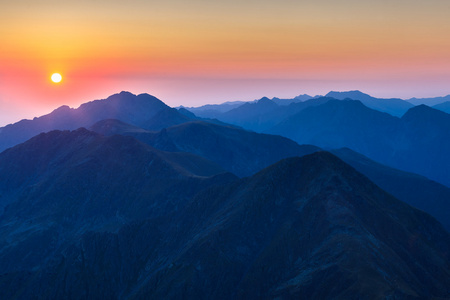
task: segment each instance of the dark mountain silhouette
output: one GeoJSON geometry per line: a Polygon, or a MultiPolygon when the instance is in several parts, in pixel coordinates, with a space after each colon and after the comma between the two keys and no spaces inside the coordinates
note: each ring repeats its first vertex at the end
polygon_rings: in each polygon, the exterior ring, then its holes
{"type": "Polygon", "coordinates": [[[417,105],[424,104],[428,106],[432,106],[443,103],[449,101],[450,101],[450,95],[448,95],[443,97],[425,98],[413,98],[406,100],[409,102],[414,105],[417,105]]]}
{"type": "Polygon", "coordinates": [[[422,174],[429,178],[436,180],[450,186],[450,154],[450,115],[441,111],[431,108],[425,105],[420,105],[411,109],[401,118],[406,128],[405,133],[406,139],[409,143],[410,147],[395,156],[394,166],[406,170],[422,174]]]}
{"type": "Polygon", "coordinates": [[[343,148],[330,151],[348,164],[367,177],[381,188],[391,194],[398,199],[412,206],[428,213],[437,219],[450,233],[450,188],[419,175],[398,170],[378,163],[358,153],[347,148],[343,148]]]}
{"type": "Polygon", "coordinates": [[[433,108],[447,113],[450,114],[450,101],[446,101],[448,102],[444,102],[433,106],[433,108]]]}
{"type": "Polygon", "coordinates": [[[308,108],[294,115],[272,128],[268,133],[277,134],[290,138],[300,144],[311,144],[327,149],[347,147],[381,163],[398,169],[423,175],[431,179],[450,187],[450,157],[445,154],[450,152],[450,115],[440,111],[424,106],[412,107],[401,119],[366,107],[360,101],[344,100],[334,100],[319,106],[308,108]]]}
{"type": "Polygon", "coordinates": [[[6,150],[0,154],[0,269],[2,273],[39,268],[67,250],[68,245],[88,231],[100,231],[115,232],[125,224],[139,220],[165,215],[183,207],[192,196],[208,185],[235,180],[235,176],[225,172],[218,165],[200,157],[187,153],[171,153],[160,151],[142,143],[131,137],[117,135],[106,137],[82,128],[75,131],[55,131],[41,134],[24,143],[6,150]]]}
{"type": "MultiPolygon", "coordinates": [[[[85,129],[81,128],[74,131],[52,131],[48,133],[43,133],[22,144],[6,150],[0,154],[0,189],[2,193],[1,203],[8,199],[9,191],[21,190],[39,183],[39,187],[44,181],[51,181],[52,186],[56,184],[53,173],[78,171],[78,168],[88,171],[87,175],[91,173],[87,167],[124,168],[121,173],[125,171],[132,172],[133,168],[142,169],[143,174],[153,163],[161,166],[160,175],[164,177],[164,170],[176,177],[181,175],[186,176],[210,176],[225,172],[222,168],[207,159],[187,153],[173,153],[161,151],[142,143],[131,137],[117,135],[106,137],[85,129]],[[145,160],[152,161],[147,167],[145,160]]],[[[16,195],[11,193],[12,200],[16,195]]],[[[120,189],[120,183],[116,184],[120,189]]],[[[69,179],[65,177],[60,179],[69,179]]]]}
{"type": "MultiPolygon", "coordinates": [[[[319,152],[303,157],[283,160],[250,177],[231,184],[205,190],[189,201],[185,208],[174,211],[170,217],[153,218],[123,225],[119,231],[96,230],[86,232],[52,260],[37,269],[27,268],[14,272],[5,272],[0,278],[0,292],[4,298],[30,299],[37,294],[47,298],[170,299],[244,299],[281,298],[312,299],[450,298],[450,235],[432,217],[397,200],[377,187],[365,177],[331,154],[319,152]]],[[[48,243],[41,243],[43,248],[52,247],[54,239],[50,238],[48,243]]],[[[23,235],[23,231],[16,230],[15,235],[23,235]]],[[[35,226],[43,221],[34,219],[35,226]]],[[[123,201],[133,205],[133,201],[123,201]]]]}
{"type": "Polygon", "coordinates": [[[331,100],[322,105],[307,108],[292,116],[271,129],[269,133],[278,134],[288,137],[301,144],[306,143],[313,144],[327,149],[347,147],[372,158],[379,160],[386,155],[384,152],[392,153],[394,150],[391,145],[401,125],[401,120],[388,114],[373,110],[363,105],[360,101],[346,100],[331,100]]]}
{"type": "Polygon", "coordinates": [[[47,132],[53,130],[72,130],[82,127],[88,127],[101,120],[114,118],[130,124],[150,129],[160,129],[164,127],[178,124],[192,119],[169,107],[157,98],[147,94],[136,95],[126,92],[120,92],[122,93],[113,95],[104,100],[97,100],[82,104],[78,109],[73,109],[66,106],[62,106],[51,113],[32,120],[25,120],[0,128],[0,151],[25,141],[34,136],[42,132],[47,132]]]}
{"type": "Polygon", "coordinates": [[[106,135],[119,134],[129,135],[158,149],[175,152],[188,152],[201,156],[217,163],[224,169],[241,177],[249,176],[274,163],[284,158],[295,156],[302,156],[319,150],[318,146],[300,145],[284,137],[251,132],[230,126],[224,126],[200,121],[190,122],[164,129],[158,132],[151,132],[136,128],[116,120],[105,120],[97,123],[89,129],[106,135]]]}
{"type": "Polygon", "coordinates": [[[406,111],[414,106],[414,105],[404,100],[395,98],[388,99],[376,98],[356,90],[355,91],[339,92],[331,91],[325,96],[341,100],[349,99],[354,100],[358,100],[368,107],[379,111],[386,112],[394,116],[402,116],[406,111]]]}

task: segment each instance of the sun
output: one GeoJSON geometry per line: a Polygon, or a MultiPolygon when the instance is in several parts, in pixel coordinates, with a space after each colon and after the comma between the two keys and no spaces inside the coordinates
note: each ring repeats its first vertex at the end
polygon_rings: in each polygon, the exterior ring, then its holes
{"type": "Polygon", "coordinates": [[[61,82],[62,78],[61,74],[57,73],[53,73],[51,76],[51,80],[55,83],[57,83],[61,82]]]}

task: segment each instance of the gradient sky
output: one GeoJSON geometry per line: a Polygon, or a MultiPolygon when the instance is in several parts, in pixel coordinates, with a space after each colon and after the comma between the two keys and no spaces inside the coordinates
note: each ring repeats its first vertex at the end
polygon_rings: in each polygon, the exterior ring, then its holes
{"type": "Polygon", "coordinates": [[[450,1],[446,0],[358,0],[330,0],[226,1],[182,0],[150,1],[139,0],[117,1],[91,0],[65,1],[16,0],[0,2],[0,126],[26,118],[42,115],[63,104],[75,107],[84,102],[103,98],[123,90],[138,93],[148,92],[171,106],[191,106],[237,100],[252,100],[263,96],[292,97],[301,94],[324,94],[331,90],[349,90],[358,89],[377,97],[430,97],[450,94],[450,1]],[[50,82],[50,76],[54,71],[63,74],[63,81],[58,85],[50,82]]]}

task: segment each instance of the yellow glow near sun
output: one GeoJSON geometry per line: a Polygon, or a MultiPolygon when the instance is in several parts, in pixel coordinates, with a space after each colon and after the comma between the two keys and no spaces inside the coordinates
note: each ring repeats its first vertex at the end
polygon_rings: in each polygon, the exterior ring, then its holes
{"type": "Polygon", "coordinates": [[[51,75],[51,79],[54,83],[58,83],[61,82],[62,78],[62,77],[59,73],[55,73],[51,75]]]}

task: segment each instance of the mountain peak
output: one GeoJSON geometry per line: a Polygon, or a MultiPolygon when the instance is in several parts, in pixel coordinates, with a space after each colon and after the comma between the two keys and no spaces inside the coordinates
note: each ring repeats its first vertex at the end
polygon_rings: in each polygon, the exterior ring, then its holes
{"type": "MultiPolygon", "coordinates": [[[[116,93],[109,96],[104,100],[111,101],[113,101],[119,99],[126,99],[138,97],[136,95],[130,92],[126,91],[121,91],[120,93],[116,93]]],[[[95,100],[87,103],[91,103],[97,101],[102,101],[100,100],[95,100]]]]}
{"type": "Polygon", "coordinates": [[[305,101],[313,98],[313,97],[307,94],[303,94],[299,95],[295,97],[294,98],[294,99],[302,101],[305,101]]]}
{"type": "Polygon", "coordinates": [[[302,184],[305,182],[314,182],[322,185],[330,180],[347,176],[353,172],[357,172],[353,168],[342,161],[341,159],[327,151],[319,151],[300,157],[286,158],[258,173],[257,176],[264,178],[271,178],[277,182],[276,184],[283,185],[291,183],[295,185],[302,184]]]}
{"type": "Polygon", "coordinates": [[[272,100],[267,97],[262,97],[261,99],[256,102],[261,103],[266,103],[273,102],[272,100]]]}
{"type": "Polygon", "coordinates": [[[408,121],[415,120],[427,120],[440,119],[444,118],[446,119],[450,119],[449,115],[446,113],[437,109],[428,106],[424,104],[421,104],[411,108],[403,115],[402,120],[408,121]]]}
{"type": "Polygon", "coordinates": [[[124,96],[126,95],[135,96],[136,96],[136,95],[128,91],[122,91],[118,94],[124,96]]]}
{"type": "Polygon", "coordinates": [[[358,90],[354,90],[350,91],[346,91],[342,92],[335,91],[331,91],[324,97],[329,97],[334,98],[339,100],[343,100],[347,98],[354,100],[360,100],[373,99],[373,97],[358,90]]]}
{"type": "Polygon", "coordinates": [[[52,113],[61,113],[68,112],[72,110],[72,108],[70,108],[70,107],[66,105],[63,105],[53,110],[52,113]]]}
{"type": "MultiPolygon", "coordinates": [[[[162,101],[155,97],[147,93],[143,93],[136,95],[130,92],[126,91],[122,91],[119,93],[117,93],[110,96],[105,100],[108,101],[119,101],[140,100],[148,101],[151,100],[155,101],[163,103],[162,102],[162,101]]],[[[87,102],[81,106],[86,105],[91,103],[95,103],[103,100],[93,100],[95,101],[87,102]]]]}

